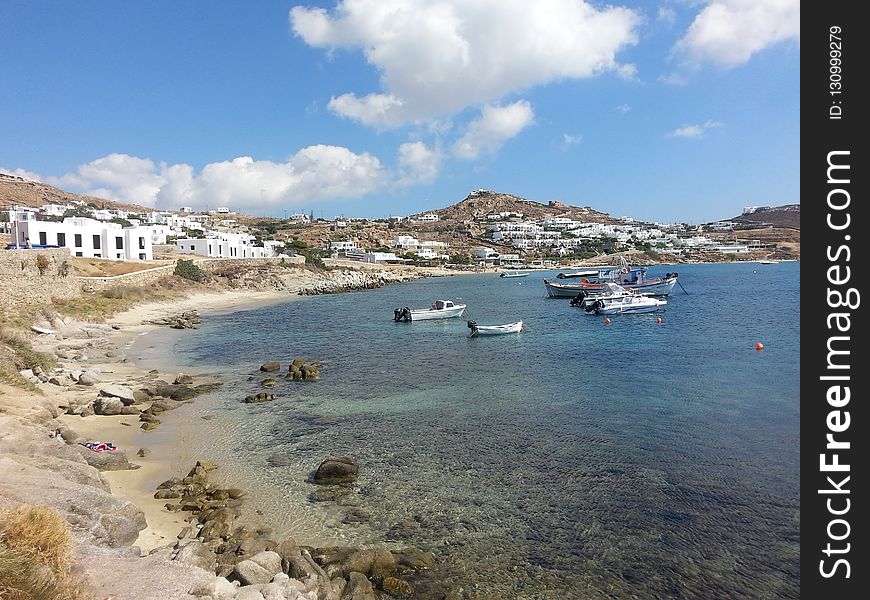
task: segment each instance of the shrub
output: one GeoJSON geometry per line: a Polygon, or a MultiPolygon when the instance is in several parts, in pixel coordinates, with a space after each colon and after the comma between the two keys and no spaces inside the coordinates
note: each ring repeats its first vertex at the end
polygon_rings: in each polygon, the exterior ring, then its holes
{"type": "Polygon", "coordinates": [[[203,281],[205,277],[205,273],[196,265],[190,260],[179,259],[174,270],[174,274],[182,278],[197,282],[203,281]]]}
{"type": "Polygon", "coordinates": [[[66,521],[57,513],[48,507],[23,505],[4,516],[5,526],[0,536],[0,595],[11,600],[77,600],[87,598],[88,594],[82,581],[74,579],[69,573],[72,560],[72,541],[66,521]]]}
{"type": "Polygon", "coordinates": [[[45,271],[49,268],[50,262],[48,258],[43,254],[39,254],[36,258],[36,266],[39,272],[40,276],[44,275],[45,271]]]}
{"type": "Polygon", "coordinates": [[[58,265],[57,270],[57,274],[61,277],[65,277],[69,276],[71,268],[70,261],[64,260],[58,265]]]}

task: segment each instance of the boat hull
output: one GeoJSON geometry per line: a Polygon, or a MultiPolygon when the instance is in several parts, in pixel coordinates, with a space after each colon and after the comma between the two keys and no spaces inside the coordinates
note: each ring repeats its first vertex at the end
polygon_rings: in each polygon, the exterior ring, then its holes
{"type": "Polygon", "coordinates": [[[451,307],[439,310],[419,309],[411,309],[411,321],[436,320],[459,317],[463,314],[466,308],[466,305],[456,305],[451,307]]]}
{"type": "MultiPolygon", "coordinates": [[[[553,282],[545,279],[544,282],[549,298],[573,298],[582,290],[590,296],[605,293],[608,289],[605,284],[591,283],[576,283],[566,284],[553,282]]],[[[666,296],[670,294],[676,285],[677,277],[673,277],[636,284],[619,284],[625,288],[649,296],[666,296]]]]}
{"type": "Polygon", "coordinates": [[[470,337],[484,336],[501,335],[522,332],[524,328],[523,321],[504,325],[486,326],[474,326],[470,335],[470,337]]]}

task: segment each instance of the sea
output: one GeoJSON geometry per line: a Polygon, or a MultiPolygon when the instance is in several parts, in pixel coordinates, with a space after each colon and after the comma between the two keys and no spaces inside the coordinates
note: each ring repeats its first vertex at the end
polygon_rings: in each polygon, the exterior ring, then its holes
{"type": "Polygon", "coordinates": [[[744,263],[655,266],[650,275],[679,270],[679,282],[662,313],[597,317],[546,295],[542,280],[557,273],[534,271],[525,278],[501,278],[492,273],[422,279],[372,290],[295,299],[241,311],[207,314],[199,330],[162,330],[140,337],[127,356],[143,367],[221,374],[226,383],[219,391],[180,407],[168,421],[179,471],[200,457],[218,460],[223,480],[249,490],[249,512],[276,532],[312,546],[349,545],[421,548],[437,555],[439,576],[468,597],[484,599],[778,599],[799,597],[799,332],[799,262],[744,263]],[[325,456],[349,455],[361,463],[354,492],[336,502],[310,502],[310,476],[325,456]],[[275,401],[244,405],[244,396],[264,390],[259,365],[273,359],[286,365],[296,357],[321,363],[319,382],[294,382],[278,377],[275,401]],[[405,323],[392,321],[395,307],[428,307],[437,298],[469,305],[463,318],[405,323]],[[470,338],[466,318],[482,324],[526,323],[522,334],[470,338]]]}

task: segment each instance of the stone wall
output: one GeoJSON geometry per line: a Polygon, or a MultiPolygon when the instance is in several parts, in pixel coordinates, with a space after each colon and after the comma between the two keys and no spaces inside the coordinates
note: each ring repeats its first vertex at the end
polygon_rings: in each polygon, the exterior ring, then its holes
{"type": "Polygon", "coordinates": [[[52,297],[60,299],[70,299],[81,295],[80,284],[72,274],[71,256],[69,250],[65,248],[58,249],[4,250],[0,251],[0,305],[4,310],[26,305],[50,303],[52,297]],[[41,255],[49,262],[41,276],[36,259],[41,255]],[[63,277],[64,261],[68,265],[69,275],[63,277]]]}

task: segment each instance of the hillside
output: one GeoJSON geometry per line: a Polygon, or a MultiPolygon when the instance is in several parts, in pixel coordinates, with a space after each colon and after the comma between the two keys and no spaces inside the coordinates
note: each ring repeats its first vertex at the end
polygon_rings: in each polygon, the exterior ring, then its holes
{"type": "Polygon", "coordinates": [[[526,220],[538,220],[550,217],[564,217],[587,222],[616,223],[616,219],[605,213],[598,212],[588,207],[571,206],[555,200],[544,204],[517,196],[488,190],[475,190],[462,200],[450,206],[428,212],[437,214],[441,220],[449,220],[467,223],[477,220],[485,220],[488,214],[507,213],[521,213],[526,220]]]}
{"type": "Polygon", "coordinates": [[[764,209],[760,209],[748,214],[740,215],[729,220],[736,222],[740,222],[750,224],[761,224],[770,225],[776,228],[784,228],[800,230],[800,204],[790,204],[764,209]]]}
{"type": "Polygon", "coordinates": [[[47,204],[64,204],[74,201],[82,201],[97,208],[118,209],[130,211],[146,211],[151,209],[141,206],[116,202],[97,197],[80,195],[64,191],[55,187],[4,173],[0,173],[0,210],[16,205],[35,208],[47,204]]]}

